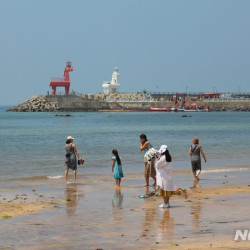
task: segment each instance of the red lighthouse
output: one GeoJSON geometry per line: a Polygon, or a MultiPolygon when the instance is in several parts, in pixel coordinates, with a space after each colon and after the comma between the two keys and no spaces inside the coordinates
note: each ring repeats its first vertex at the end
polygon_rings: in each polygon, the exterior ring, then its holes
{"type": "Polygon", "coordinates": [[[73,67],[71,66],[71,62],[67,60],[66,65],[64,72],[64,78],[52,78],[50,84],[50,85],[52,89],[52,94],[55,95],[56,93],[56,88],[59,87],[65,87],[65,94],[68,95],[69,93],[70,84],[69,73],[71,71],[73,71],[73,67]]]}

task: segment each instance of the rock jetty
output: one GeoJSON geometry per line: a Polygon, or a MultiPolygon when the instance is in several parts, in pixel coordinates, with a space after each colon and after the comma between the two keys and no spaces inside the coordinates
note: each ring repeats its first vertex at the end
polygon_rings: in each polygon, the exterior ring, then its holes
{"type": "Polygon", "coordinates": [[[55,112],[58,110],[57,105],[56,103],[53,103],[48,100],[46,96],[42,96],[35,96],[26,100],[25,102],[14,107],[8,110],[8,111],[15,112],[55,112]]]}
{"type": "MultiPolygon", "coordinates": [[[[100,94],[81,94],[59,95],[46,95],[48,96],[41,95],[30,98],[23,103],[12,108],[7,111],[18,112],[78,112],[114,110],[124,110],[149,111],[150,107],[183,108],[182,102],[175,103],[168,95],[159,94],[139,93],[121,93],[106,95],[98,93],[100,94]]],[[[250,111],[250,99],[228,100],[217,100],[197,99],[195,102],[197,106],[184,106],[185,109],[194,109],[197,107],[202,107],[210,111],[223,112],[237,112],[250,111]]],[[[185,100],[191,104],[194,101],[189,97],[185,100]]]]}

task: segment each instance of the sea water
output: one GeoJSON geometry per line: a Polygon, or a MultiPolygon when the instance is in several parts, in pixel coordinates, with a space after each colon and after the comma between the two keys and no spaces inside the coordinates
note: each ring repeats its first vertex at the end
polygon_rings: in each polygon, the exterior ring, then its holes
{"type": "Polygon", "coordinates": [[[83,174],[100,174],[111,173],[111,151],[116,147],[122,159],[124,173],[143,172],[143,154],[139,149],[139,134],[145,133],[153,146],[158,148],[163,144],[167,144],[173,159],[174,170],[179,171],[190,169],[190,158],[188,151],[192,138],[196,136],[200,138],[200,142],[208,159],[208,163],[202,165],[205,171],[242,171],[249,169],[250,141],[250,113],[233,113],[229,112],[217,113],[192,113],[190,117],[182,117],[183,113],[155,113],[145,112],[123,113],[76,113],[72,112],[70,117],[63,117],[55,116],[55,113],[18,113],[6,112],[7,107],[0,107],[0,136],[1,142],[0,165],[0,180],[9,180],[22,177],[49,177],[53,179],[61,178],[63,174],[65,157],[64,147],[67,136],[72,135],[75,139],[75,143],[80,154],[85,160],[85,164],[79,167],[79,172],[83,174]]]}

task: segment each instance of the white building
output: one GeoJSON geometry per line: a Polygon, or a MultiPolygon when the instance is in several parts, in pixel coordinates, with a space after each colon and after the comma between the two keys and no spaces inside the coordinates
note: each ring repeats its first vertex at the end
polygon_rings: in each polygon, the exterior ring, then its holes
{"type": "Polygon", "coordinates": [[[104,93],[104,94],[117,93],[118,93],[120,86],[119,79],[118,81],[119,71],[117,67],[114,70],[113,75],[112,73],[112,78],[111,82],[107,81],[104,81],[102,86],[104,93]]]}

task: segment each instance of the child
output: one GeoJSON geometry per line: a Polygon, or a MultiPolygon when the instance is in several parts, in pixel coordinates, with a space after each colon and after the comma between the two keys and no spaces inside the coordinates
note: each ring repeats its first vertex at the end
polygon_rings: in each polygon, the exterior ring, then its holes
{"type": "Polygon", "coordinates": [[[113,149],[112,152],[113,155],[112,160],[112,171],[116,184],[117,187],[120,187],[121,182],[121,178],[123,178],[124,177],[122,169],[121,159],[120,158],[117,150],[115,149],[113,149]]]}
{"type": "Polygon", "coordinates": [[[162,196],[164,203],[158,207],[163,208],[169,208],[170,206],[169,201],[170,197],[176,189],[176,187],[173,180],[172,167],[172,161],[170,153],[169,155],[168,147],[165,145],[161,145],[159,152],[158,150],[159,156],[157,157],[156,164],[156,176],[159,193],[162,196]]]}

